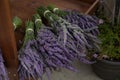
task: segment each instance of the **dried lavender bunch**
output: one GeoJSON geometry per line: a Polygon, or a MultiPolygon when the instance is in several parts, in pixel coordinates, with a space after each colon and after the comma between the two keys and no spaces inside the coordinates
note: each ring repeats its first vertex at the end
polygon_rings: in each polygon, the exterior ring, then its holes
{"type": "Polygon", "coordinates": [[[59,8],[54,7],[56,6],[51,5],[50,4],[47,8],[54,13],[58,15],[64,19],[71,23],[76,24],[82,29],[85,31],[91,32],[93,35],[98,35],[99,34],[98,25],[102,23],[102,20],[97,18],[96,16],[92,16],[83,14],[80,14],[78,11],[74,10],[64,10],[64,11],[59,9],[59,8]]]}
{"type": "MultiPolygon", "coordinates": [[[[68,22],[61,18],[56,15],[55,15],[48,10],[44,7],[40,7],[38,10],[38,13],[42,16],[43,16],[48,20],[52,27],[56,30],[57,34],[56,35],[58,36],[59,40],[59,42],[64,42],[62,44],[65,46],[68,40],[68,37],[75,41],[76,42],[74,38],[76,38],[76,35],[77,37],[79,33],[76,28],[71,25],[73,24],[68,23],[68,22]],[[61,32],[62,30],[62,35],[60,34],[61,32]]],[[[81,30],[80,29],[80,33],[84,39],[85,39],[82,33],[81,34],[81,30]]]]}
{"type": "Polygon", "coordinates": [[[91,41],[91,38],[87,37],[86,37],[89,43],[93,48],[97,47],[98,48],[97,44],[101,42],[97,40],[99,39],[96,39],[99,33],[98,26],[100,24],[104,22],[102,20],[97,18],[98,17],[88,15],[80,14],[78,11],[74,10],[67,10],[63,11],[58,8],[54,7],[56,6],[51,5],[50,4],[47,8],[54,13],[58,15],[69,22],[73,24],[75,24],[79,26],[82,30],[92,34],[92,35],[96,37],[94,40],[94,37],[91,41]],[[94,42],[94,46],[93,44],[94,42]]]}
{"type": "Polygon", "coordinates": [[[57,40],[56,35],[55,36],[53,32],[52,32],[50,27],[45,27],[47,26],[43,25],[40,17],[38,14],[35,14],[33,17],[33,19],[35,23],[37,33],[36,38],[37,42],[38,40],[38,46],[39,44],[38,50],[39,50],[41,54],[40,55],[43,59],[45,63],[45,71],[46,73],[48,69],[49,71],[53,70],[56,70],[58,68],[65,68],[76,71],[72,66],[71,64],[71,60],[69,58],[70,54],[68,53],[67,49],[63,47],[63,46],[59,44],[57,40]]]}
{"type": "Polygon", "coordinates": [[[41,59],[40,57],[39,59],[39,54],[37,53],[39,53],[36,48],[37,44],[37,41],[35,40],[34,31],[34,23],[31,21],[27,21],[26,24],[26,31],[24,39],[24,42],[22,47],[19,51],[18,60],[19,58],[20,63],[18,71],[20,80],[25,80],[29,78],[30,80],[31,76],[34,80],[38,80],[37,79],[42,77],[43,71],[42,73],[43,69],[43,63],[41,59]]]}
{"type": "MultiPolygon", "coordinates": [[[[43,6],[39,8],[37,9],[39,10],[37,10],[39,14],[47,19],[53,28],[55,28],[56,32],[58,33],[57,35],[60,41],[58,42],[64,42],[61,44],[65,44],[63,45],[65,46],[68,39],[68,37],[69,37],[74,40],[73,44],[77,46],[75,47],[74,48],[78,47],[76,48],[78,49],[77,52],[78,50],[80,54],[77,56],[85,56],[87,52],[87,48],[91,49],[94,47],[89,44],[89,43],[90,40],[93,41],[92,43],[94,44],[93,42],[96,42],[94,41],[98,42],[97,38],[90,33],[83,31],[83,29],[81,29],[78,25],[72,24],[68,22],[60,17],[59,17],[56,15],[52,13],[44,7],[43,6]],[[62,38],[60,33],[60,31],[61,33],[61,29],[63,31],[62,36],[62,38]],[[87,39],[91,39],[89,40],[87,39]]],[[[98,47],[95,48],[99,48],[98,45],[94,45],[98,47]]]]}
{"type": "Polygon", "coordinates": [[[4,61],[2,55],[1,48],[0,51],[0,80],[9,80],[8,75],[6,68],[4,64],[4,61]]]}
{"type": "MultiPolygon", "coordinates": [[[[86,52],[90,52],[92,49],[92,54],[95,54],[93,53],[97,51],[100,50],[99,46],[97,45],[101,43],[100,40],[97,39],[97,37],[99,34],[98,25],[104,22],[102,20],[97,18],[98,17],[82,14],[81,15],[78,11],[74,10],[64,10],[64,11],[59,9],[59,8],[54,7],[56,6],[51,5],[50,4],[47,8],[54,13],[58,15],[69,22],[73,24],[75,24],[79,26],[82,30],[86,32],[91,33],[92,36],[93,34],[94,38],[91,39],[90,37],[86,37],[87,40],[89,45],[91,46],[91,48],[87,48],[88,51],[86,52]]],[[[84,57],[79,57],[82,58],[84,57]]],[[[79,59],[82,60],[84,59],[79,59]]]]}

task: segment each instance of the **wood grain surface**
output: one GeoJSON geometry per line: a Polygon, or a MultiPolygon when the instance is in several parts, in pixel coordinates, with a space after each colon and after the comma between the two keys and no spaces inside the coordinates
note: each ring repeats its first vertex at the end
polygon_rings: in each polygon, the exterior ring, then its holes
{"type": "Polygon", "coordinates": [[[0,11],[1,9],[0,16],[0,46],[2,49],[3,55],[5,59],[6,63],[6,66],[11,67],[12,67],[16,64],[16,61],[14,61],[18,58],[17,57],[16,42],[15,39],[13,27],[11,19],[11,17],[10,13],[8,0],[0,0],[0,11]],[[12,65],[13,63],[14,65],[12,65]]]}
{"type": "MultiPolygon", "coordinates": [[[[1,10],[0,15],[0,48],[2,49],[3,57],[5,62],[4,62],[7,67],[8,68],[12,71],[9,72],[12,73],[14,68],[14,74],[17,73],[18,63],[17,55],[16,42],[14,34],[13,26],[12,24],[10,12],[9,4],[8,0],[0,0],[0,12],[1,10]]],[[[14,76],[13,78],[12,74],[10,80],[16,80],[17,78],[17,76],[14,76]]]]}

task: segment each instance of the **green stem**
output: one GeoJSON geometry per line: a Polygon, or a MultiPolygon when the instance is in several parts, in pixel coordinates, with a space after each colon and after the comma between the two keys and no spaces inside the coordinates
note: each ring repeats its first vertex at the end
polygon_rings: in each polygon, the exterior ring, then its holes
{"type": "Polygon", "coordinates": [[[40,16],[38,15],[40,14],[34,14],[32,20],[33,18],[33,20],[35,24],[35,32],[38,32],[40,29],[42,25],[42,21],[40,16]]]}
{"type": "Polygon", "coordinates": [[[43,6],[42,6],[38,8],[37,11],[38,12],[40,16],[45,17],[50,23],[55,21],[60,19],[59,18],[57,15],[55,15],[45,7],[43,6]]]}
{"type": "Polygon", "coordinates": [[[49,5],[47,8],[52,12],[58,15],[59,16],[64,17],[67,13],[61,10],[53,5],[49,5]]]}
{"type": "Polygon", "coordinates": [[[19,17],[15,16],[13,19],[13,23],[14,29],[15,30],[22,25],[22,21],[19,17]]]}
{"type": "Polygon", "coordinates": [[[61,20],[59,16],[58,18],[58,16],[54,14],[45,7],[43,6],[42,6],[38,8],[37,11],[40,16],[46,18],[46,21],[47,19],[49,23],[53,29],[54,33],[57,34],[57,31],[56,26],[52,25],[57,21],[60,26],[62,24],[62,20],[61,20]]]}
{"type": "Polygon", "coordinates": [[[34,38],[34,23],[31,21],[27,21],[26,24],[26,31],[24,39],[23,46],[21,47],[24,47],[28,41],[35,39],[34,38]]]}

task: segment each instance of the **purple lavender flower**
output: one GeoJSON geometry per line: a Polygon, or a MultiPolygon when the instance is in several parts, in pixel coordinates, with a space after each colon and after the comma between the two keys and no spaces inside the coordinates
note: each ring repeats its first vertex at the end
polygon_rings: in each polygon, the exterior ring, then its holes
{"type": "Polygon", "coordinates": [[[67,13],[66,16],[62,17],[63,18],[69,22],[75,24],[76,24],[81,28],[86,31],[90,32],[94,35],[97,36],[99,34],[98,25],[101,24],[101,20],[94,16],[87,15],[81,14],[77,11],[75,10],[66,10],[65,13],[67,13]]]}
{"type": "Polygon", "coordinates": [[[33,17],[33,19],[35,23],[35,29],[36,27],[35,31],[37,32],[36,35],[37,46],[36,49],[40,52],[39,55],[42,59],[44,63],[44,73],[47,73],[48,79],[50,80],[50,73],[54,70],[61,68],[66,68],[71,70],[75,70],[74,71],[76,70],[72,67],[71,63],[72,61],[73,60],[69,57],[70,55],[66,47],[65,47],[59,43],[57,37],[53,32],[53,31],[50,27],[46,26],[43,24],[42,23],[40,16],[37,14],[36,13],[33,17]]]}
{"type": "MultiPolygon", "coordinates": [[[[80,32],[74,32],[75,30],[67,30],[71,33],[70,34],[72,33],[72,35],[75,41],[74,42],[80,54],[78,56],[82,59],[79,61],[82,61],[84,57],[88,54],[89,50],[96,51],[100,50],[99,46],[98,45],[100,44],[100,40],[96,37],[99,35],[98,25],[104,22],[102,20],[97,18],[98,17],[88,15],[82,14],[75,10],[65,10],[63,11],[59,9],[54,7],[54,6],[51,5],[47,7],[49,10],[56,14],[60,17],[64,19],[65,20],[61,23],[68,21],[74,29],[76,28],[76,29],[80,28],[82,30],[81,34],[80,32]]],[[[54,21],[54,25],[58,26],[58,28],[60,28],[59,23],[55,23],[54,21]]],[[[64,26],[66,25],[61,24],[62,27],[62,25],[64,26]]],[[[64,31],[61,32],[64,33],[64,31]]],[[[63,33],[62,35],[64,35],[63,33]]],[[[86,58],[85,60],[87,60],[86,58]]]]}
{"type": "Polygon", "coordinates": [[[39,53],[37,50],[37,42],[34,38],[34,29],[33,31],[34,26],[33,22],[29,21],[25,24],[27,25],[26,32],[23,45],[21,49],[19,51],[18,58],[20,62],[18,71],[20,80],[25,80],[29,78],[33,78],[34,80],[38,80],[37,79],[42,77],[43,73],[43,71],[44,63],[42,59],[40,58],[39,53]]]}
{"type": "Polygon", "coordinates": [[[9,80],[8,75],[6,68],[4,64],[4,61],[2,55],[1,48],[0,51],[0,80],[9,80]]]}
{"type": "Polygon", "coordinates": [[[70,55],[68,51],[64,46],[59,43],[58,42],[57,38],[56,37],[52,31],[51,32],[49,28],[43,28],[46,26],[42,26],[42,27],[38,33],[36,40],[38,41],[39,48],[38,49],[43,55],[45,57],[45,61],[48,67],[49,65],[52,69],[53,66],[53,70],[56,66],[56,68],[60,67],[58,68],[62,67],[66,68],[68,63],[69,65],[71,63],[71,59],[73,59],[69,57],[70,55]]]}

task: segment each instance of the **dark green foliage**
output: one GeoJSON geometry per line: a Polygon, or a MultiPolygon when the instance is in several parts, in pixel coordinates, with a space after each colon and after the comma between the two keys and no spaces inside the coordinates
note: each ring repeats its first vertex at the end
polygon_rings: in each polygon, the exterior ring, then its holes
{"type": "Polygon", "coordinates": [[[107,22],[106,22],[99,27],[101,35],[100,33],[100,36],[99,36],[102,42],[101,46],[102,52],[100,52],[104,55],[106,55],[110,58],[111,58],[115,59],[113,58],[120,59],[120,25],[118,26],[112,26],[111,23],[107,22]]]}

